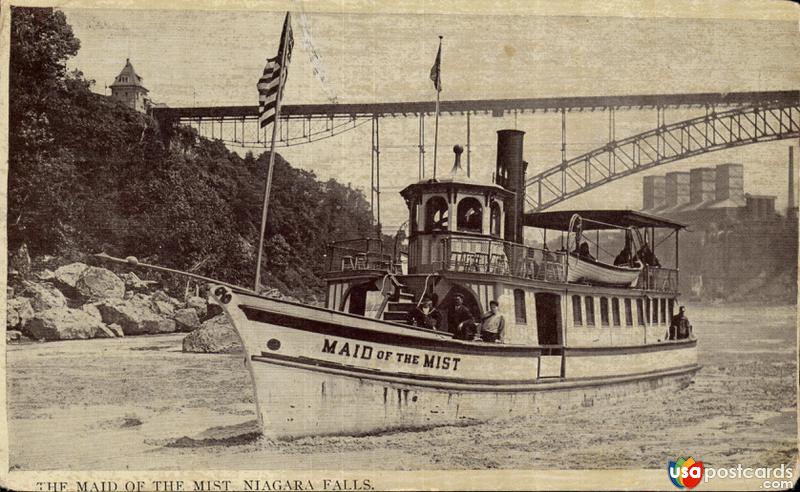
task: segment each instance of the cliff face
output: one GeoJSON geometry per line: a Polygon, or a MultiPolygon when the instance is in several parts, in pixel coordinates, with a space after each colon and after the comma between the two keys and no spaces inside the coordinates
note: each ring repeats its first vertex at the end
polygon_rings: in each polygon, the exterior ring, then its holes
{"type": "MultiPolygon", "coordinates": [[[[116,256],[138,256],[142,261],[194,272],[241,285],[252,285],[268,155],[237,155],[220,142],[201,138],[190,128],[176,127],[169,146],[165,146],[155,121],[120,102],[92,92],[93,81],[85,79],[80,72],[66,73],[64,60],[76,54],[80,45],[63,13],[54,9],[12,8],[9,122],[8,251],[24,258],[11,264],[23,277],[30,269],[30,257],[57,256],[62,265],[100,251],[116,256]]],[[[297,169],[277,155],[263,261],[266,285],[308,301],[323,294],[323,274],[327,241],[371,233],[371,212],[362,192],[331,180],[323,182],[310,172],[297,169]]]]}

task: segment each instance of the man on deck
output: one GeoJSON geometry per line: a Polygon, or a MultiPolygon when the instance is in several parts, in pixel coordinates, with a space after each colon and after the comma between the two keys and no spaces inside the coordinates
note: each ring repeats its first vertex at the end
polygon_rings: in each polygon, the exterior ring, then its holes
{"type": "Polygon", "coordinates": [[[414,307],[409,313],[407,323],[410,325],[434,330],[438,330],[440,328],[441,320],[441,313],[433,307],[433,303],[431,299],[425,296],[418,307],[414,307]]]}
{"type": "Polygon", "coordinates": [[[454,334],[454,338],[461,339],[465,339],[463,335],[464,328],[471,323],[463,323],[468,321],[474,323],[474,319],[470,310],[463,302],[463,295],[457,293],[454,297],[454,302],[447,314],[448,327],[450,332],[454,334]]]}
{"type": "Polygon", "coordinates": [[[685,314],[685,306],[680,306],[679,313],[672,317],[671,323],[669,328],[668,337],[669,340],[684,339],[692,337],[692,327],[688,319],[685,314]]]}
{"type": "Polygon", "coordinates": [[[499,304],[495,299],[489,302],[490,311],[482,319],[481,324],[475,337],[475,340],[482,340],[489,343],[494,342],[499,343],[503,343],[504,339],[504,317],[498,313],[499,304]]]}

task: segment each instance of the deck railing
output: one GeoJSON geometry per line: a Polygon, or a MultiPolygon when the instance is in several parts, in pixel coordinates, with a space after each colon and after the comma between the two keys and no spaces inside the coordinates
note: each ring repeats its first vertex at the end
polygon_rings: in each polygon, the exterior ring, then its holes
{"type": "Polygon", "coordinates": [[[392,253],[384,251],[383,242],[379,239],[353,239],[332,242],[328,248],[328,272],[339,272],[359,270],[377,270],[388,271],[392,273],[399,273],[400,265],[395,262],[392,253]]]}
{"type": "MultiPolygon", "coordinates": [[[[443,271],[484,273],[551,282],[567,282],[567,256],[565,252],[552,251],[491,238],[447,236],[428,243],[430,250],[428,255],[423,255],[419,245],[412,237],[409,254],[413,257],[413,268],[416,273],[433,273],[443,271]],[[423,256],[430,259],[422,261],[423,256]]],[[[401,267],[379,239],[356,239],[332,242],[329,246],[328,255],[328,273],[366,270],[380,270],[397,274],[401,273],[401,267]]],[[[664,292],[676,292],[678,288],[678,269],[644,267],[641,272],[636,288],[664,292]]]]}
{"type": "Polygon", "coordinates": [[[676,292],[678,289],[678,270],[674,269],[646,266],[641,271],[637,287],[642,289],[666,292],[676,292]]]}
{"type": "Polygon", "coordinates": [[[486,273],[522,278],[556,282],[564,282],[566,278],[566,255],[562,252],[556,252],[495,239],[450,237],[443,239],[443,255],[440,269],[447,271],[486,273]]]}

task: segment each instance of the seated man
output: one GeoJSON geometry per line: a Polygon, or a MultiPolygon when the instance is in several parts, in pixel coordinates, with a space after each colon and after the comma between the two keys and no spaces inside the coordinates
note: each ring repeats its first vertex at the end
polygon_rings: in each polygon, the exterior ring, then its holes
{"type": "Polygon", "coordinates": [[[630,247],[626,243],[626,245],[615,258],[614,263],[615,266],[629,266],[633,262],[633,258],[632,253],[630,247]]]}
{"type": "Polygon", "coordinates": [[[660,263],[658,259],[650,248],[648,244],[644,243],[637,253],[638,258],[647,266],[660,267],[660,263]]]}
{"type": "Polygon", "coordinates": [[[463,336],[464,325],[461,325],[466,321],[474,322],[472,314],[469,308],[464,303],[463,295],[457,293],[454,297],[454,301],[447,313],[447,319],[449,330],[453,334],[455,338],[459,338],[464,339],[463,336]]]}
{"type": "Polygon", "coordinates": [[[415,307],[408,313],[407,324],[413,326],[436,330],[440,329],[441,321],[441,313],[433,307],[433,303],[431,299],[427,297],[424,297],[419,306],[415,307]]]}
{"type": "Polygon", "coordinates": [[[582,242],[577,253],[579,257],[584,260],[591,261],[595,261],[595,258],[591,255],[588,243],[586,242],[582,242]]]}
{"type": "Polygon", "coordinates": [[[668,335],[668,340],[674,340],[690,338],[692,335],[692,328],[685,314],[685,306],[680,306],[679,313],[672,317],[668,335]]]}
{"type": "Polygon", "coordinates": [[[503,343],[504,339],[504,317],[498,313],[499,305],[496,300],[492,300],[489,303],[490,312],[483,316],[481,324],[478,331],[475,336],[475,340],[482,340],[490,343],[494,342],[499,343],[503,343]]]}

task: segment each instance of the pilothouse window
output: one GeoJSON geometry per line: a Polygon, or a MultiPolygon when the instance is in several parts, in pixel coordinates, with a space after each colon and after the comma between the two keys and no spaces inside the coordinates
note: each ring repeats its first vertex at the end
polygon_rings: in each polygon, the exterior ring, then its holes
{"type": "Polygon", "coordinates": [[[459,231],[481,233],[482,231],[482,217],[483,211],[480,203],[476,198],[470,197],[460,200],[457,210],[457,228],[459,231]]]}
{"type": "Polygon", "coordinates": [[[498,237],[501,235],[501,214],[500,205],[496,202],[492,202],[490,209],[490,235],[498,237]]]}
{"type": "Polygon", "coordinates": [[[436,196],[429,199],[426,204],[426,215],[425,228],[426,232],[443,231],[448,230],[448,204],[444,198],[436,196]]]}

